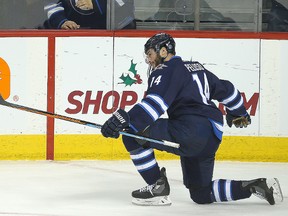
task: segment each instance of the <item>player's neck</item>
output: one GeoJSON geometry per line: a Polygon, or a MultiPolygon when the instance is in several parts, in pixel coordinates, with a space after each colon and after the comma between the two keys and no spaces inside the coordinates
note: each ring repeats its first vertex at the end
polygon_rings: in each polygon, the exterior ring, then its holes
{"type": "Polygon", "coordinates": [[[164,62],[166,62],[170,60],[174,55],[170,53],[169,52],[167,56],[164,60],[164,62]]]}

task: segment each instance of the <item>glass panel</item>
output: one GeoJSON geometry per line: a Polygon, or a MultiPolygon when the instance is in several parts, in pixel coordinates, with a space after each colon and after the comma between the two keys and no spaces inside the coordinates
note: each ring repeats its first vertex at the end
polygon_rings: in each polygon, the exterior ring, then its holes
{"type": "MultiPolygon", "coordinates": [[[[111,15],[110,20],[108,17],[108,27],[110,23],[110,28],[108,28],[113,30],[124,29],[136,29],[136,25],[135,14],[134,16],[135,11],[134,0],[110,0],[111,7],[110,5],[111,13],[111,15]]],[[[109,6],[108,9],[109,11],[109,6]]]]}
{"type": "MultiPolygon", "coordinates": [[[[100,10],[102,14],[97,20],[102,20],[101,26],[94,26],[95,22],[90,20],[90,24],[84,25],[79,25],[83,28],[109,29],[113,30],[124,29],[132,29],[183,30],[197,30],[242,31],[254,32],[263,31],[284,31],[288,32],[288,0],[96,0],[86,0],[94,5],[100,5],[100,8],[96,8],[98,15],[100,10]]],[[[48,10],[44,11],[44,6],[53,3],[58,3],[59,0],[0,0],[0,29],[38,29],[47,28],[48,10]]],[[[88,9],[84,8],[78,11],[77,18],[82,19],[82,16],[90,13],[88,9]]],[[[59,1],[67,5],[72,3],[74,8],[78,0],[61,0],[59,1]]],[[[70,12],[64,9],[66,18],[71,15],[71,10],[70,12]]]]}
{"type": "Polygon", "coordinates": [[[288,32],[288,0],[263,0],[263,26],[262,31],[277,32],[288,32]]]}
{"type": "Polygon", "coordinates": [[[148,0],[144,1],[140,0],[135,0],[135,17],[137,21],[137,29],[165,29],[172,30],[170,29],[193,30],[194,28],[194,7],[195,3],[194,0],[174,1],[176,0],[148,0]]]}
{"type": "Polygon", "coordinates": [[[137,22],[137,28],[144,29],[165,29],[214,30],[257,31],[258,23],[259,0],[180,0],[145,0],[147,1],[139,0],[135,0],[135,15],[137,22]],[[199,20],[199,27],[197,27],[197,20],[199,20]],[[198,15],[197,10],[200,14],[199,18],[198,15]]]}
{"type": "Polygon", "coordinates": [[[46,16],[44,13],[44,1],[42,0],[0,0],[0,29],[33,29],[42,28],[46,16]]]}
{"type": "Polygon", "coordinates": [[[200,4],[200,30],[222,30],[245,31],[257,31],[258,5],[258,0],[216,0],[218,1],[212,0],[202,0],[200,4]]]}

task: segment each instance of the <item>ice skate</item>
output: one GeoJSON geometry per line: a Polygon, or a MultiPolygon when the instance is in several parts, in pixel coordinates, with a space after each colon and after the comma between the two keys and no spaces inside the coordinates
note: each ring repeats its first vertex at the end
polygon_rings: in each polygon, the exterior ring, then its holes
{"type": "Polygon", "coordinates": [[[274,205],[275,203],[282,202],[283,200],[283,196],[279,182],[277,178],[265,179],[267,178],[261,178],[253,180],[249,181],[244,181],[242,182],[242,186],[244,189],[248,189],[256,196],[262,199],[263,199],[267,200],[270,205],[274,205]]]}
{"type": "Polygon", "coordinates": [[[166,176],[166,172],[165,168],[162,168],[160,173],[160,177],[156,182],[156,183],[152,185],[148,185],[138,190],[133,191],[132,194],[133,200],[132,198],[132,203],[137,205],[152,206],[158,206],[171,205],[172,203],[169,197],[170,191],[170,187],[166,176]]]}

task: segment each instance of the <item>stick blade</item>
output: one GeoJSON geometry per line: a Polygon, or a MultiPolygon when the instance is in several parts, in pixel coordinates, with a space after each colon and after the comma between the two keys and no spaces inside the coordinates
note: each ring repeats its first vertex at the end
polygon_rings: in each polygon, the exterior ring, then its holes
{"type": "Polygon", "coordinates": [[[1,105],[5,105],[9,104],[9,103],[5,101],[1,94],[0,95],[0,103],[1,105]]]}
{"type": "Polygon", "coordinates": [[[0,93],[0,102],[5,101],[0,93]]]}

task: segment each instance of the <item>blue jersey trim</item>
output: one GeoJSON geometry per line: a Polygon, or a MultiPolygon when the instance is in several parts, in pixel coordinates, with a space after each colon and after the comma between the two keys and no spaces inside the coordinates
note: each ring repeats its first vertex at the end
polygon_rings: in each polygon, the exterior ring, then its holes
{"type": "Polygon", "coordinates": [[[223,132],[223,124],[220,123],[213,120],[209,118],[210,123],[211,122],[213,129],[213,131],[216,137],[220,140],[222,140],[223,132]]]}
{"type": "Polygon", "coordinates": [[[103,14],[103,12],[98,1],[99,0],[95,0],[96,3],[101,14],[102,16],[103,14]]]}
{"type": "Polygon", "coordinates": [[[130,123],[129,126],[133,131],[137,133],[138,131],[135,126],[130,123]]]}
{"type": "Polygon", "coordinates": [[[148,93],[147,98],[149,98],[153,101],[160,107],[163,112],[164,113],[169,107],[161,96],[157,94],[149,94],[148,93]]]}

